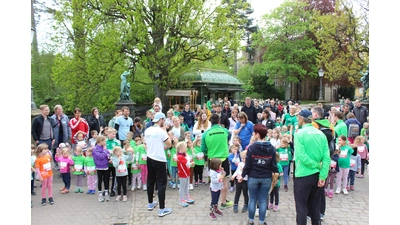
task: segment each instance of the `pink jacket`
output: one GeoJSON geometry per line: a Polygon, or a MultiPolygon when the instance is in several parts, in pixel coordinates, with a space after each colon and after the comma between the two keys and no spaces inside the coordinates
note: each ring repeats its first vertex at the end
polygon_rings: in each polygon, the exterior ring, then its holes
{"type": "Polygon", "coordinates": [[[368,150],[366,145],[364,144],[357,146],[357,151],[358,153],[361,157],[361,159],[366,159],[368,156],[368,150]]]}
{"type": "Polygon", "coordinates": [[[69,158],[65,158],[62,156],[58,157],[56,156],[55,158],[58,163],[60,170],[61,173],[70,173],[70,167],[75,164],[74,163],[72,159],[68,157],[69,158]]]}

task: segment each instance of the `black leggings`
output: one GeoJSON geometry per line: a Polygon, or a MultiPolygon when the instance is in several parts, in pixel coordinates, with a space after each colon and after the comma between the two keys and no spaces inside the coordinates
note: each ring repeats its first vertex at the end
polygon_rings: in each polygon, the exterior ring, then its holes
{"type": "Polygon", "coordinates": [[[124,195],[128,194],[127,193],[127,177],[129,176],[125,175],[127,176],[118,176],[116,177],[117,183],[117,191],[118,195],[121,195],[121,188],[122,186],[123,194],[124,195]]]}
{"type": "Polygon", "coordinates": [[[367,159],[361,159],[361,175],[364,175],[366,160],[367,159]]]}
{"type": "Polygon", "coordinates": [[[243,180],[240,184],[236,178],[234,181],[235,183],[236,181],[236,189],[234,201],[234,204],[237,205],[239,201],[240,195],[242,193],[243,193],[244,201],[244,205],[248,206],[249,197],[248,192],[248,188],[247,181],[245,180],[243,180]]]}
{"type": "MultiPolygon", "coordinates": [[[[116,176],[116,172],[115,167],[112,166],[111,168],[109,165],[109,178],[112,177],[111,183],[111,187],[110,189],[112,192],[115,186],[116,176]]],[[[107,187],[109,187],[108,185],[107,187]]]]}
{"type": "Polygon", "coordinates": [[[194,178],[195,182],[202,181],[203,179],[203,172],[204,166],[202,165],[195,165],[194,168],[194,178]]]}
{"type": "Polygon", "coordinates": [[[110,178],[109,174],[109,170],[108,169],[106,170],[97,170],[98,186],[98,191],[101,192],[102,190],[102,184],[104,181],[104,187],[107,192],[109,185],[109,178],[110,178]]]}
{"type": "Polygon", "coordinates": [[[269,203],[271,204],[278,205],[279,205],[279,193],[280,187],[275,186],[272,190],[269,197],[269,203]],[[274,200],[275,200],[275,204],[274,204],[274,200]]]}

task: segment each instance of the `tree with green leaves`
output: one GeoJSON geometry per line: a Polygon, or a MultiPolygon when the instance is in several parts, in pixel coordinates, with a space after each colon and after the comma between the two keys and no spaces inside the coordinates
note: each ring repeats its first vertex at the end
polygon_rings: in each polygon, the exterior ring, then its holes
{"type": "Polygon", "coordinates": [[[355,85],[360,84],[361,72],[366,70],[369,63],[369,38],[368,17],[361,17],[356,15],[350,2],[339,1],[333,13],[321,14],[315,17],[315,22],[312,27],[314,33],[318,40],[319,55],[316,64],[323,65],[325,72],[324,78],[329,80],[331,83],[339,85],[355,85]]]}
{"type": "MultiPolygon", "coordinates": [[[[276,8],[270,13],[263,16],[262,19],[259,32],[255,36],[254,44],[258,47],[263,55],[263,63],[266,70],[270,74],[269,78],[269,82],[274,82],[274,79],[282,79],[288,82],[298,83],[301,79],[308,77],[317,77],[317,69],[315,61],[318,51],[315,46],[315,42],[307,35],[313,21],[313,12],[304,9],[308,6],[308,3],[295,0],[286,0],[280,6],[276,8]]],[[[296,99],[298,98],[292,94],[291,98],[296,99]]]]}

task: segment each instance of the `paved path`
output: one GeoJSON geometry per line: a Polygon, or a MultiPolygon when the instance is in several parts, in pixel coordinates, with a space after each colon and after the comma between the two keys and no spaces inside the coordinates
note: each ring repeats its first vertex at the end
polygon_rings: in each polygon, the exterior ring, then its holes
{"type": "MultiPolygon", "coordinates": [[[[128,202],[116,202],[112,197],[110,202],[99,202],[96,195],[88,195],[86,193],[77,193],[61,194],[59,190],[63,185],[62,180],[57,178],[58,173],[56,170],[53,185],[54,186],[53,197],[56,204],[43,206],[40,205],[41,200],[39,182],[34,182],[39,186],[35,189],[37,196],[32,196],[33,206],[31,210],[31,224],[34,225],[76,225],[106,225],[122,223],[138,225],[145,225],[172,224],[177,225],[184,224],[243,225],[247,224],[247,213],[241,213],[241,209],[243,202],[242,196],[239,202],[239,212],[235,214],[231,208],[221,211],[225,214],[212,222],[208,216],[208,211],[211,198],[208,185],[195,187],[195,189],[190,191],[191,196],[197,201],[194,204],[184,208],[178,205],[178,189],[174,189],[168,188],[166,192],[166,207],[173,207],[172,214],[162,217],[158,217],[158,207],[152,211],[147,211],[147,194],[142,190],[133,191],[128,190],[128,202]]],[[[327,207],[325,219],[322,224],[331,225],[369,225],[369,175],[367,171],[364,179],[356,178],[355,191],[350,191],[348,195],[339,194],[335,194],[333,199],[327,198],[327,207]]],[[[269,225],[295,225],[295,211],[292,181],[289,181],[289,192],[280,191],[280,198],[279,211],[275,212],[269,211],[266,220],[269,225]]],[[[228,193],[228,199],[233,201],[234,197],[234,193],[228,193]]],[[[75,190],[75,180],[72,176],[72,181],[71,190],[75,190]]],[[[84,178],[84,186],[87,182],[84,178]]],[[[258,221],[256,216],[255,221],[258,221]]]]}

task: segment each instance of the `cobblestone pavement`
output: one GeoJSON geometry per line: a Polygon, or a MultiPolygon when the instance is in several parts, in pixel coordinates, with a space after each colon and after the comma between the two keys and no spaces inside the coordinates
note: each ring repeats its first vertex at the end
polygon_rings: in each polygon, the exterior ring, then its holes
{"type": "MultiPolygon", "coordinates": [[[[84,193],[74,193],[75,187],[75,177],[72,175],[71,192],[67,194],[61,194],[59,189],[63,187],[62,179],[57,178],[59,172],[55,171],[53,186],[53,197],[55,202],[54,206],[49,204],[41,207],[40,182],[34,181],[38,188],[35,188],[36,196],[32,196],[33,206],[31,210],[31,225],[45,225],[49,224],[66,225],[82,224],[89,225],[100,225],[123,224],[145,225],[150,224],[154,225],[163,224],[186,224],[242,225],[247,224],[247,213],[241,213],[240,210],[243,204],[243,196],[239,201],[239,213],[234,213],[232,207],[221,211],[225,214],[212,222],[208,216],[209,206],[211,199],[208,185],[200,185],[189,192],[191,196],[196,202],[188,207],[183,207],[178,204],[178,189],[168,188],[166,192],[166,207],[170,207],[174,210],[171,214],[164,217],[158,217],[158,206],[152,211],[147,211],[147,195],[145,191],[141,190],[132,191],[128,189],[128,202],[116,202],[113,196],[110,202],[99,202],[97,199],[97,193],[94,195],[86,195],[87,187],[84,193]]],[[[332,199],[326,198],[327,206],[325,218],[322,224],[331,225],[369,225],[369,174],[367,170],[364,179],[356,178],[355,185],[355,191],[349,191],[349,195],[335,194],[332,199]]],[[[269,209],[266,221],[269,225],[295,225],[295,209],[293,191],[293,183],[291,179],[289,182],[289,191],[285,193],[281,187],[280,197],[279,212],[273,212],[269,209]]],[[[234,201],[234,193],[228,193],[227,199],[234,201]]],[[[86,187],[86,177],[84,180],[84,187],[86,187]]],[[[255,217],[255,221],[258,222],[258,217],[255,217]]]]}

